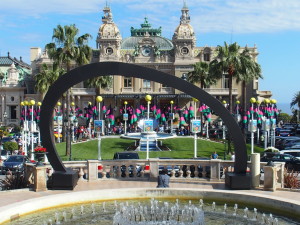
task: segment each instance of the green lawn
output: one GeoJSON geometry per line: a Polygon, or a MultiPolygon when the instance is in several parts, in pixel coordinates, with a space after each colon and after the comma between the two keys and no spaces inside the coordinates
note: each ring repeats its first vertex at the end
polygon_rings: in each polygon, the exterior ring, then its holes
{"type": "MultiPolygon", "coordinates": [[[[164,157],[168,157],[176,159],[188,159],[194,157],[194,138],[175,138],[173,139],[168,139],[163,141],[163,145],[167,146],[173,151],[160,151],[150,152],[149,155],[150,158],[164,157]]],[[[125,139],[117,138],[103,138],[101,141],[101,155],[103,160],[112,159],[115,152],[125,151],[124,150],[131,145],[133,145],[134,141],[125,139]]],[[[98,140],[93,140],[87,142],[72,144],[72,160],[78,160],[97,159],[98,149],[98,140]]],[[[202,140],[198,139],[197,141],[198,153],[198,157],[209,157],[213,151],[217,151],[220,159],[224,159],[225,148],[227,149],[227,145],[225,146],[225,144],[202,140]]],[[[65,143],[57,143],[57,150],[62,160],[68,160],[68,157],[65,156],[65,143]]],[[[146,159],[146,152],[138,152],[141,159],[146,159]]],[[[255,147],[254,151],[258,153],[263,151],[263,149],[256,146],[255,147]]],[[[247,151],[250,155],[250,145],[247,145],[247,151]]]]}

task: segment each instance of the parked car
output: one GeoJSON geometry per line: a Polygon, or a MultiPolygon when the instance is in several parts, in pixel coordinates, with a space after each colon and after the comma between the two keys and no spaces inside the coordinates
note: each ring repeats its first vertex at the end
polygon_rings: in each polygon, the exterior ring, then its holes
{"type": "MultiPolygon", "coordinates": [[[[126,151],[124,152],[116,152],[114,155],[113,160],[124,160],[139,159],[139,156],[137,152],[134,152],[126,151]]],[[[126,167],[125,165],[121,165],[121,176],[124,177],[126,176],[126,167]]],[[[129,167],[128,165],[129,176],[132,177],[133,175],[133,167],[131,164],[129,167]]],[[[136,166],[137,176],[139,176],[141,170],[141,166],[138,165],[136,166]]]]}
{"type": "Polygon", "coordinates": [[[277,149],[281,149],[281,150],[285,148],[284,145],[287,142],[291,140],[300,140],[300,138],[295,136],[287,136],[285,137],[277,137],[280,138],[276,140],[278,141],[275,140],[275,146],[277,149]]]}
{"type": "Polygon", "coordinates": [[[290,129],[281,129],[278,134],[278,136],[282,136],[285,137],[290,136],[294,136],[294,134],[292,130],[290,129]]]}
{"type": "Polygon", "coordinates": [[[24,164],[27,163],[31,163],[30,159],[27,156],[23,155],[10,155],[7,160],[3,162],[2,170],[2,174],[6,174],[7,171],[15,172],[18,171],[23,171],[24,169],[24,164]]]}
{"type": "Polygon", "coordinates": [[[285,162],[285,166],[288,170],[299,171],[300,171],[300,160],[293,156],[288,154],[282,154],[279,153],[275,154],[271,157],[264,156],[261,158],[261,162],[266,162],[270,161],[277,162],[285,162]]]}
{"type": "Polygon", "coordinates": [[[281,150],[280,153],[283,154],[288,154],[293,156],[299,159],[300,161],[300,148],[298,149],[289,149],[281,150]]]}
{"type": "Polygon", "coordinates": [[[11,152],[6,150],[1,149],[1,159],[3,160],[7,160],[8,158],[11,154],[11,152]]]}

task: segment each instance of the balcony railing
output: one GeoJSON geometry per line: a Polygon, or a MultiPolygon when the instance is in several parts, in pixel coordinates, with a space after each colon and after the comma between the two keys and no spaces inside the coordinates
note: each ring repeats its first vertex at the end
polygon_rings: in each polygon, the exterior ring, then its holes
{"type": "Polygon", "coordinates": [[[132,93],[133,91],[133,87],[123,87],[122,89],[121,87],[121,92],[124,93],[132,93]]]}
{"type": "Polygon", "coordinates": [[[75,95],[96,95],[96,89],[94,88],[72,88],[72,94],[75,95]]]}
{"type": "MultiPolygon", "coordinates": [[[[204,88],[205,91],[212,95],[229,95],[229,88],[204,88]]],[[[238,90],[236,89],[232,89],[232,94],[234,95],[238,95],[238,90]]]]}

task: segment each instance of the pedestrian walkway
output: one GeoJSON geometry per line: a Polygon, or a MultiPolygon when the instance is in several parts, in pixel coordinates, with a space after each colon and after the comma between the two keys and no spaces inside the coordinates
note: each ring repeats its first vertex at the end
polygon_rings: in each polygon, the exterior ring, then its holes
{"type": "MultiPolygon", "coordinates": [[[[154,180],[153,182],[149,181],[110,180],[109,180],[94,181],[92,182],[83,181],[79,181],[77,185],[74,190],[50,190],[42,192],[35,192],[28,189],[24,189],[8,191],[0,191],[0,200],[1,204],[0,211],[1,213],[1,208],[4,208],[8,205],[24,201],[30,199],[59,194],[65,193],[85,191],[92,190],[118,189],[127,188],[125,189],[134,188],[134,189],[141,188],[156,188],[157,183],[154,180]]],[[[196,182],[177,182],[171,181],[170,188],[178,189],[182,189],[209,190],[225,190],[229,192],[236,192],[254,195],[265,196],[268,198],[275,198],[285,199],[285,201],[296,203],[300,206],[300,190],[296,191],[282,190],[278,190],[274,192],[269,191],[265,191],[260,188],[253,190],[230,190],[226,188],[224,182],[196,182]]]]}

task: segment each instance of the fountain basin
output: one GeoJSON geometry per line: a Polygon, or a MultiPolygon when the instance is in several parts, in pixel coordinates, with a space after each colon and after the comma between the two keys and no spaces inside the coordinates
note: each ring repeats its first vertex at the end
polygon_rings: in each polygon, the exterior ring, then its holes
{"type": "Polygon", "coordinates": [[[194,190],[196,189],[178,188],[163,189],[149,188],[122,188],[124,189],[102,190],[76,191],[65,193],[46,196],[23,201],[1,207],[0,216],[0,224],[10,221],[21,216],[46,209],[83,203],[88,203],[96,201],[121,200],[130,199],[165,198],[203,199],[207,199],[218,202],[225,202],[229,204],[240,204],[247,205],[247,207],[254,207],[274,213],[298,220],[299,222],[300,208],[300,202],[295,200],[289,200],[279,197],[268,195],[253,193],[246,191],[212,190],[202,189],[194,190]]]}

